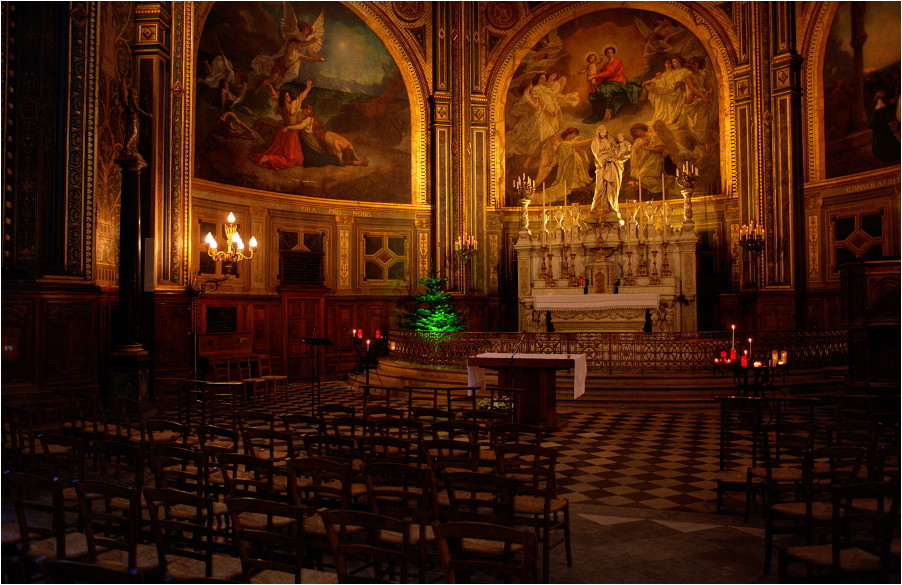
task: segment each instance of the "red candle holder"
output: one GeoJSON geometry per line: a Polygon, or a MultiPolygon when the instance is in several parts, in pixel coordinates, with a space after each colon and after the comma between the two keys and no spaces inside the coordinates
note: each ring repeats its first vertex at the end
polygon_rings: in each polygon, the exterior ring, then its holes
{"type": "Polygon", "coordinates": [[[745,354],[741,358],[740,364],[742,368],[748,368],[748,358],[745,354]]]}

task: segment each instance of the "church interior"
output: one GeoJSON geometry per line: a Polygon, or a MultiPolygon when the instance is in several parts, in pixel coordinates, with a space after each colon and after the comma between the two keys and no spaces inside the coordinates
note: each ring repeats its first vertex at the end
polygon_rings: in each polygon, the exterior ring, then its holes
{"type": "Polygon", "coordinates": [[[342,540],[376,517],[391,531],[379,498],[378,465],[398,465],[402,428],[418,432],[406,463],[425,474],[439,502],[401,520],[429,528],[391,544],[397,563],[372,576],[394,582],[463,579],[474,554],[520,582],[777,582],[807,574],[898,583],[900,355],[900,3],[873,1],[530,2],[520,1],[11,2],[2,3],[3,186],[2,349],[4,582],[73,582],[75,571],[121,583],[206,578],[249,583],[264,567],[296,582],[345,582],[367,567],[342,540]],[[210,534],[188,574],[169,557],[162,500],[176,489],[200,493],[195,529],[210,534]],[[289,540],[290,561],[248,560],[253,530],[237,499],[250,493],[283,508],[252,508],[260,525],[289,540]],[[230,449],[209,446],[211,427],[234,435],[233,449],[268,465],[269,483],[241,493],[232,483],[230,449]],[[129,490],[134,521],[96,547],[103,521],[94,508],[109,483],[129,490]],[[838,561],[856,497],[869,499],[867,561],[853,568],[838,561]],[[324,459],[337,467],[330,481],[350,486],[328,513],[307,497],[304,466],[324,459]],[[452,486],[464,470],[494,477],[491,513],[466,509],[452,486]],[[782,439],[796,438],[795,480],[774,480],[782,439]],[[114,445],[135,450],[126,479],[109,472],[114,445]],[[315,446],[313,436],[350,442],[347,462],[315,446]],[[437,443],[478,443],[467,463],[437,443]],[[508,543],[474,553],[473,531],[508,543]],[[513,466],[533,457],[531,492],[513,466]],[[396,440],[375,464],[376,436],[396,440]],[[826,518],[813,518],[810,502],[831,506],[826,518]],[[295,514],[289,529],[273,527],[278,514],[295,514]],[[524,493],[545,506],[523,512],[524,493]]]}

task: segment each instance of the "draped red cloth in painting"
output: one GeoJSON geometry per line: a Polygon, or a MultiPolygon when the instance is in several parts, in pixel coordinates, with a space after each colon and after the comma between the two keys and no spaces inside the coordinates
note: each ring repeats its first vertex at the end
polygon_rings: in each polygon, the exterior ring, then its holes
{"type": "Polygon", "coordinates": [[[275,137],[269,148],[264,152],[251,154],[248,158],[257,163],[262,167],[274,170],[280,170],[303,164],[304,157],[300,141],[299,130],[281,130],[275,137]]]}

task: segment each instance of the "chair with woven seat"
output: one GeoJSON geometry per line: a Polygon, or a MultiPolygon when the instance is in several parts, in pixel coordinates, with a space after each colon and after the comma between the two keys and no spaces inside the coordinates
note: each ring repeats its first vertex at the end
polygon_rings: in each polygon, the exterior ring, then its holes
{"type": "Polygon", "coordinates": [[[362,463],[391,462],[409,465],[417,465],[420,461],[420,446],[418,441],[411,441],[391,436],[376,435],[356,439],[357,453],[362,463]]]}
{"type": "Polygon", "coordinates": [[[144,485],[146,456],[144,450],[140,445],[112,440],[100,440],[91,444],[88,449],[88,453],[97,471],[98,479],[124,485],[139,487],[144,485]]]}
{"type": "Polygon", "coordinates": [[[427,407],[415,407],[411,409],[410,419],[418,422],[422,424],[424,429],[424,438],[438,438],[432,430],[432,424],[438,422],[453,420],[457,415],[452,411],[427,407]]]}
{"type": "Polygon", "coordinates": [[[322,419],[326,422],[338,416],[355,416],[356,410],[354,406],[346,404],[326,403],[328,404],[322,404],[316,407],[316,416],[322,419]]]}
{"type": "Polygon", "coordinates": [[[63,492],[64,485],[57,478],[47,478],[23,472],[9,471],[3,473],[3,485],[10,490],[11,497],[19,527],[20,543],[22,553],[26,558],[34,560],[42,557],[53,560],[82,560],[88,553],[87,540],[84,533],[74,531],[78,520],[74,515],[65,510],[63,492]]]}
{"type": "Polygon", "coordinates": [[[256,359],[256,370],[257,376],[264,379],[269,386],[268,393],[275,401],[288,399],[288,376],[275,371],[270,355],[262,354],[250,359],[256,359]]]}
{"type": "Polygon", "coordinates": [[[68,510],[77,511],[78,505],[74,484],[83,479],[86,471],[87,445],[84,436],[59,433],[41,433],[39,436],[41,456],[38,462],[38,474],[60,479],[64,485],[64,501],[68,510]]]}
{"type": "Polygon", "coordinates": [[[298,451],[290,434],[280,431],[257,428],[250,428],[242,431],[242,437],[245,453],[251,456],[265,458],[271,460],[274,465],[284,467],[287,460],[298,455],[298,451]]]}
{"type": "Polygon", "coordinates": [[[365,511],[335,509],[320,511],[335,562],[339,583],[408,583],[410,566],[410,523],[406,520],[365,511]]]}
{"type": "Polygon", "coordinates": [[[830,542],[823,544],[812,544],[779,548],[778,569],[780,582],[801,578],[812,582],[875,583],[895,582],[898,578],[899,487],[897,483],[885,482],[861,483],[837,487],[833,492],[830,542]],[[791,575],[790,567],[801,563],[805,568],[804,576],[791,575]]]}
{"type": "Polygon", "coordinates": [[[803,538],[806,544],[812,544],[816,535],[827,533],[833,516],[832,501],[832,492],[839,487],[860,481],[859,474],[864,457],[864,450],[857,447],[843,447],[839,446],[808,450],[803,454],[802,475],[797,498],[790,501],[780,501],[769,495],[765,497],[765,540],[764,573],[769,573],[775,534],[796,534],[803,538]]]}
{"type": "Polygon", "coordinates": [[[154,418],[146,421],[144,426],[145,436],[149,444],[151,452],[155,446],[166,444],[184,447],[192,447],[198,445],[198,439],[196,435],[192,434],[189,426],[185,424],[170,420],[154,418]]]}
{"type": "Polygon", "coordinates": [[[142,542],[142,505],[140,489],[102,481],[84,480],[76,484],[79,499],[81,524],[86,536],[88,548],[87,560],[96,565],[119,571],[139,570],[143,572],[156,570],[159,564],[156,547],[142,542]]]}
{"type": "Polygon", "coordinates": [[[208,481],[208,475],[203,451],[179,447],[171,445],[159,445],[153,453],[154,482],[155,488],[165,488],[187,492],[210,500],[214,527],[216,534],[221,536],[227,534],[229,527],[228,513],[224,503],[216,497],[217,491],[208,481]]]}
{"type": "Polygon", "coordinates": [[[304,525],[307,517],[316,514],[316,510],[296,506],[286,503],[246,497],[233,497],[227,501],[234,529],[234,539],[242,567],[242,580],[248,583],[298,583],[325,582],[314,578],[311,570],[304,568],[307,540],[304,533],[304,525]]]}
{"type": "Polygon", "coordinates": [[[358,456],[356,444],[355,440],[349,436],[325,435],[306,435],[302,437],[305,454],[310,457],[325,457],[352,462],[358,456]]]}
{"type": "Polygon", "coordinates": [[[763,508],[784,498],[784,494],[793,498],[799,493],[802,476],[802,467],[805,452],[814,446],[815,426],[805,423],[773,423],[761,426],[759,439],[760,449],[760,460],[757,466],[748,468],[746,474],[746,495],[745,522],[749,520],[753,502],[760,497],[763,508]],[[772,498],[770,502],[765,498],[772,498]]]}
{"type": "Polygon", "coordinates": [[[435,480],[431,470],[427,468],[389,462],[369,462],[364,465],[364,473],[367,489],[367,498],[371,512],[403,519],[407,518],[410,522],[410,547],[416,550],[418,576],[420,582],[426,582],[426,572],[429,565],[428,558],[433,549],[434,537],[432,523],[438,520],[438,509],[435,480]]]}
{"type": "Polygon", "coordinates": [[[549,582],[549,562],[550,550],[563,542],[568,566],[572,566],[572,555],[569,500],[559,497],[556,472],[557,449],[524,443],[509,443],[496,446],[497,457],[501,474],[516,480],[514,508],[514,525],[528,527],[534,530],[542,547],[542,570],[543,582],[549,582]],[[554,531],[561,531],[560,539],[552,539],[554,531]]]}
{"type": "MultiPolygon", "coordinates": [[[[351,462],[322,457],[306,457],[288,461],[289,492],[291,493],[294,505],[304,507],[339,509],[349,509],[354,502],[366,496],[366,485],[352,483],[353,466],[351,462]]],[[[321,526],[308,526],[308,531],[320,536],[325,534],[321,526]]]]}
{"type": "Polygon", "coordinates": [[[760,431],[763,420],[765,400],[758,396],[716,396],[720,409],[719,467],[716,478],[717,484],[716,508],[718,513],[723,512],[725,493],[730,492],[745,492],[747,488],[747,469],[758,467],[760,454],[760,431]]]}
{"type": "Polygon", "coordinates": [[[479,425],[456,418],[455,420],[438,421],[431,424],[431,434],[436,438],[460,440],[465,440],[474,443],[478,443],[479,425]]]}
{"type": "Polygon", "coordinates": [[[271,387],[269,381],[258,375],[254,367],[254,358],[248,356],[231,358],[228,361],[229,381],[239,381],[245,386],[244,391],[244,395],[246,398],[246,403],[256,406],[272,402],[272,396],[270,392],[271,387]]]}
{"type": "Polygon", "coordinates": [[[226,499],[237,498],[252,498],[288,502],[288,492],[287,473],[279,476],[278,488],[276,478],[275,465],[271,459],[255,457],[250,455],[231,453],[224,453],[219,456],[218,464],[225,486],[226,499]]]}
{"type": "Polygon", "coordinates": [[[421,444],[421,460],[434,471],[437,479],[441,482],[443,473],[457,471],[492,471],[488,468],[479,468],[479,447],[476,443],[465,440],[441,439],[426,439],[421,444]]]}
{"type": "Polygon", "coordinates": [[[438,549],[444,573],[444,581],[448,583],[475,582],[504,582],[535,583],[537,574],[536,559],[536,533],[507,526],[487,523],[463,521],[434,524],[438,549]]]}
{"type": "Polygon", "coordinates": [[[366,436],[371,436],[376,434],[376,421],[356,416],[337,416],[326,421],[325,426],[326,434],[355,438],[366,436]]]}
{"type": "Polygon", "coordinates": [[[321,418],[311,415],[299,413],[291,413],[282,416],[282,430],[291,435],[297,445],[302,444],[302,438],[306,435],[319,435],[325,433],[324,422],[321,418]]]}
{"type": "Polygon", "coordinates": [[[446,472],[440,480],[442,490],[438,492],[437,501],[443,519],[454,521],[468,521],[510,525],[514,523],[514,504],[516,480],[498,474],[468,471],[446,472]],[[442,511],[447,504],[447,512],[442,511]]]}
{"type": "Polygon", "coordinates": [[[183,491],[165,488],[149,488],[144,490],[144,497],[146,502],[158,554],[159,570],[167,580],[181,580],[199,576],[234,579],[242,574],[241,562],[230,554],[223,554],[216,551],[218,545],[213,524],[213,502],[210,498],[183,491]]]}
{"type": "Polygon", "coordinates": [[[504,412],[484,409],[479,409],[472,411],[465,411],[460,414],[460,418],[464,421],[477,426],[476,439],[480,447],[480,464],[484,466],[489,466],[497,470],[496,454],[494,447],[492,429],[495,425],[510,423],[511,421],[509,414],[504,412]]]}
{"type": "Polygon", "coordinates": [[[392,437],[411,442],[421,442],[424,438],[424,427],[422,423],[413,419],[403,418],[384,418],[375,421],[375,434],[392,437]]]}
{"type": "Polygon", "coordinates": [[[205,424],[195,427],[194,432],[198,439],[199,446],[202,450],[208,447],[220,448],[228,452],[238,452],[240,434],[231,428],[221,426],[205,424]]]}

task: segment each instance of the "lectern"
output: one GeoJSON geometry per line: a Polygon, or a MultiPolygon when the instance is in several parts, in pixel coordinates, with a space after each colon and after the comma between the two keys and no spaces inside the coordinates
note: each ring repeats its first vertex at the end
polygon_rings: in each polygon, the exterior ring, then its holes
{"type": "Polygon", "coordinates": [[[497,370],[499,386],[517,388],[524,390],[521,402],[517,407],[519,422],[538,425],[547,430],[561,430],[567,423],[566,419],[559,417],[556,411],[556,370],[573,368],[575,363],[573,359],[548,356],[537,356],[530,354],[503,357],[489,356],[472,356],[468,358],[467,365],[497,370]]]}

